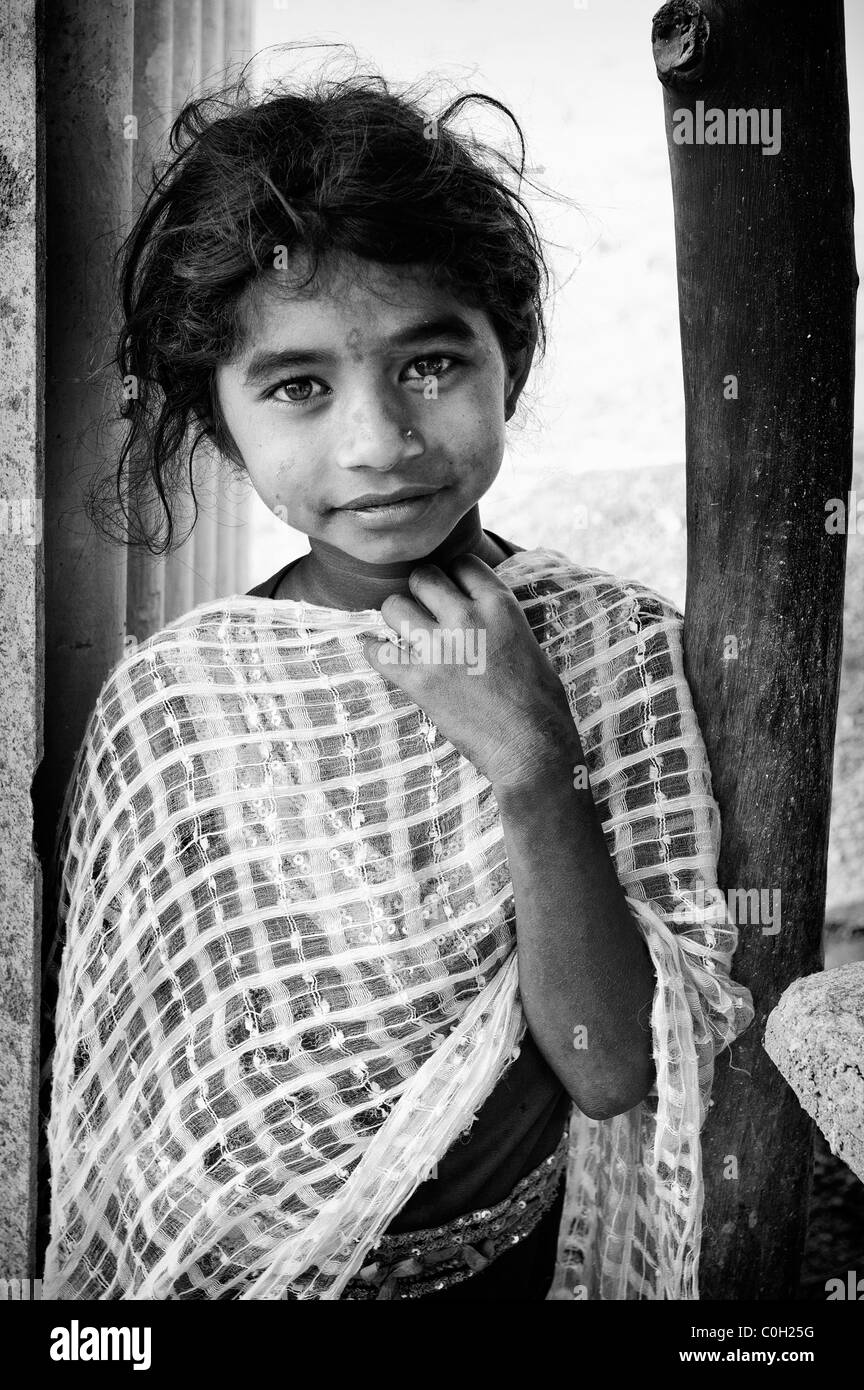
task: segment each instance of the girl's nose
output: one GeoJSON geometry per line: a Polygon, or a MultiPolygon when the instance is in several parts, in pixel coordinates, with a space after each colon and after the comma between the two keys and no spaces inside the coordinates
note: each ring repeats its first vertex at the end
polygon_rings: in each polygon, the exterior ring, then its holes
{"type": "Polygon", "coordinates": [[[404,412],[391,403],[379,398],[371,399],[367,397],[362,403],[351,405],[337,427],[338,433],[333,450],[333,457],[337,465],[344,468],[368,468],[386,471],[396,468],[411,455],[418,452],[416,429],[413,436],[408,435],[409,422],[404,418],[404,412]]]}

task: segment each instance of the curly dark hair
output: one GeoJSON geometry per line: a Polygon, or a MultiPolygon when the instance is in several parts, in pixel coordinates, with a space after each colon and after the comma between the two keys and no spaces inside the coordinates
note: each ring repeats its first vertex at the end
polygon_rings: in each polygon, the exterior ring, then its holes
{"type": "Polygon", "coordinates": [[[117,467],[90,498],[89,513],[101,530],[160,555],[171,549],[175,530],[171,500],[188,484],[195,502],[192,468],[195,448],[207,439],[237,473],[243,463],[220,414],[214,368],[243,345],[240,299],[255,277],[273,275],[274,247],[307,253],[312,266],[303,285],[314,279],[321,255],[342,252],[385,265],[419,264],[462,302],[487,311],[507,361],[536,337],[541,353],[547,344],[543,308],[550,280],[542,243],[530,210],[504,174],[504,167],[521,182],[525,175],[525,144],[520,126],[506,105],[480,93],[463,93],[432,118],[406,90],[397,94],[379,74],[334,79],[318,75],[302,90],[271,87],[263,98],[252,94],[245,78],[186,103],[171,127],[169,162],[153,174],[152,187],[116,259],[123,320],[114,359],[131,398],[124,401],[125,437],[117,467]],[[468,103],[477,101],[504,113],[517,129],[521,154],[519,164],[475,139],[455,134],[449,124],[468,103]]]}

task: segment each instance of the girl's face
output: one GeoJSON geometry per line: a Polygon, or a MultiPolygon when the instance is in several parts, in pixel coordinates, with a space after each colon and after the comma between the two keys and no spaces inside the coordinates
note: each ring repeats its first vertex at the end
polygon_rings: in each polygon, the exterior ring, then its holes
{"type": "Polygon", "coordinates": [[[505,422],[513,412],[519,393],[487,314],[466,306],[433,284],[423,268],[390,267],[346,257],[320,261],[317,282],[299,293],[259,279],[243,300],[247,336],[237,355],[217,367],[216,384],[223,417],[258,495],[287,524],[356,558],[378,564],[416,559],[435,549],[486,492],[499,472],[505,443],[505,422]],[[377,509],[368,502],[410,488],[419,496],[398,505],[377,509]]]}

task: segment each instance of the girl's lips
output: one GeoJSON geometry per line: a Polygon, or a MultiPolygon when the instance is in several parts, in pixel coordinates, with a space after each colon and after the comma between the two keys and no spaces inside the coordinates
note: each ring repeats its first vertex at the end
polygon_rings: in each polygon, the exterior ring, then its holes
{"type": "Polygon", "coordinates": [[[407,522],[412,522],[421,518],[429,508],[442,489],[425,495],[409,498],[391,504],[359,507],[348,507],[341,509],[348,515],[371,527],[385,527],[407,522]]]}

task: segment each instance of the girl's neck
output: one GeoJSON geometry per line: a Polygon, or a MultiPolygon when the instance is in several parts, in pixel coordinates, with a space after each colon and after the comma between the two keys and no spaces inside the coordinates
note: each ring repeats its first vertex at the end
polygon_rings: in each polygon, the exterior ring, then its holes
{"type": "Polygon", "coordinates": [[[361,560],[325,542],[310,540],[310,550],[286,574],[274,597],[301,599],[313,604],[347,610],[378,609],[388,595],[399,593],[409,596],[408,578],[413,569],[421,563],[432,563],[443,566],[461,554],[473,553],[493,568],[505,558],[504,552],[484,533],[476,504],[457,524],[443,542],[431,552],[411,560],[379,565],[361,560]]]}

